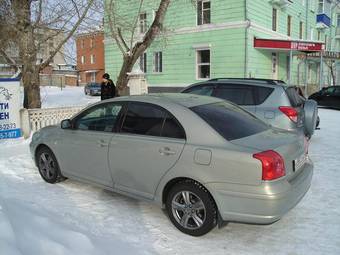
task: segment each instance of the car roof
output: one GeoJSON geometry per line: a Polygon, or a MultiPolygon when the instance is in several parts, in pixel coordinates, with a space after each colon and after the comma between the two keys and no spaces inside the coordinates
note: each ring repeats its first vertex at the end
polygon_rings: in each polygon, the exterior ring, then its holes
{"type": "Polygon", "coordinates": [[[221,99],[213,97],[196,95],[192,94],[174,93],[151,93],[153,94],[142,95],[138,95],[126,96],[110,99],[112,101],[132,101],[157,104],[161,105],[165,103],[178,104],[187,108],[193,107],[195,106],[209,104],[224,101],[221,99]]]}
{"type": "Polygon", "coordinates": [[[254,86],[275,87],[284,87],[285,89],[290,86],[284,82],[285,81],[279,80],[262,79],[248,78],[217,78],[209,80],[202,82],[196,83],[189,86],[182,91],[184,91],[195,86],[206,85],[226,84],[229,85],[247,85],[254,86]]]}

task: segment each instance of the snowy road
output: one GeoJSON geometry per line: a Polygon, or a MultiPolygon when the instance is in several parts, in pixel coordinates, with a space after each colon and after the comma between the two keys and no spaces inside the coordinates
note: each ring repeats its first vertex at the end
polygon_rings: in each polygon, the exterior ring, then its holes
{"type": "Polygon", "coordinates": [[[185,235],[174,228],[161,209],[148,203],[141,202],[99,189],[92,186],[68,180],[54,186],[42,181],[30,157],[27,141],[0,142],[0,254],[8,255],[17,254],[39,255],[72,254],[217,254],[340,254],[340,111],[321,109],[319,114],[321,118],[321,128],[311,140],[310,155],[315,164],[314,176],[311,188],[302,201],[281,220],[271,225],[263,226],[231,223],[221,229],[215,229],[210,233],[200,238],[196,238],[185,235]]]}

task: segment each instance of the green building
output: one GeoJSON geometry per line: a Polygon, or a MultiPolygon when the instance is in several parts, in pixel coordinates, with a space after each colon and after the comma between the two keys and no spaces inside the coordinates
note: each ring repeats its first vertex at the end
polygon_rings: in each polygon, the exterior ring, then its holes
{"type": "MultiPolygon", "coordinates": [[[[144,72],[149,88],[149,92],[164,91],[176,91],[190,84],[204,80],[220,77],[238,77],[279,79],[295,85],[307,86],[309,94],[321,86],[331,85],[332,78],[329,66],[333,66],[333,72],[337,73],[337,62],[338,54],[332,53],[339,49],[337,22],[338,24],[336,1],[323,0],[173,0],[170,5],[165,20],[164,31],[147,50],[136,65],[144,72]]],[[[108,22],[105,22],[106,33],[105,42],[105,63],[106,71],[112,74],[113,78],[117,78],[122,62],[122,55],[110,37],[108,22]]],[[[145,0],[139,15],[138,28],[136,34],[142,36],[148,26],[152,23],[159,1],[151,0],[145,0]]],[[[127,0],[119,0],[117,10],[125,24],[132,23],[138,12],[139,1],[127,0]]]]}

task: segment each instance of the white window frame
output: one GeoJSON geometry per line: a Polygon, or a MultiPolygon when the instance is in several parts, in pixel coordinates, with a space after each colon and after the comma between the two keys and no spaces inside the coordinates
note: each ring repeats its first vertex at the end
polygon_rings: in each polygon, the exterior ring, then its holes
{"type": "Polygon", "coordinates": [[[95,62],[95,55],[91,54],[90,59],[91,62],[89,63],[94,64],[95,62]]]}
{"type": "Polygon", "coordinates": [[[209,48],[199,48],[197,49],[196,50],[196,80],[207,80],[211,79],[211,49],[209,48]],[[209,63],[198,63],[199,55],[201,51],[204,51],[207,50],[210,52],[210,59],[209,63]],[[199,77],[200,68],[199,67],[204,65],[205,66],[209,66],[209,74],[210,74],[208,78],[203,78],[199,77]]]}
{"type": "Polygon", "coordinates": [[[163,71],[163,55],[162,51],[156,51],[158,52],[154,52],[153,65],[153,72],[156,73],[162,73],[163,71]]]}
{"type": "Polygon", "coordinates": [[[84,64],[85,64],[85,56],[83,56],[85,55],[81,56],[81,63],[84,64]]]}
{"type": "Polygon", "coordinates": [[[94,39],[92,37],[90,40],[90,47],[93,48],[94,46],[94,39]]]}
{"type": "Polygon", "coordinates": [[[200,3],[201,7],[201,12],[202,24],[199,24],[198,15],[198,6],[197,7],[196,16],[196,22],[197,26],[203,26],[201,25],[211,24],[211,12],[212,14],[211,9],[212,9],[211,6],[211,0],[198,0],[197,3],[197,5],[199,5],[200,3]],[[204,23],[204,12],[206,11],[210,11],[210,19],[209,23],[204,23]],[[208,2],[210,3],[210,8],[206,9],[203,8],[204,4],[205,3],[208,2]]]}
{"type": "Polygon", "coordinates": [[[140,70],[144,73],[147,73],[147,68],[148,70],[147,65],[147,52],[145,52],[140,56],[139,61],[140,70]],[[146,70],[144,70],[145,68],[146,70]]]}
{"type": "Polygon", "coordinates": [[[141,12],[139,15],[139,33],[144,34],[147,30],[147,13],[145,12],[141,12]],[[143,15],[145,15],[145,19],[141,19],[142,14],[143,15]]]}
{"type": "Polygon", "coordinates": [[[276,8],[272,8],[272,31],[273,31],[277,32],[278,30],[278,9],[276,8]],[[274,9],[276,13],[275,27],[275,31],[273,25],[274,23],[274,9]]]}

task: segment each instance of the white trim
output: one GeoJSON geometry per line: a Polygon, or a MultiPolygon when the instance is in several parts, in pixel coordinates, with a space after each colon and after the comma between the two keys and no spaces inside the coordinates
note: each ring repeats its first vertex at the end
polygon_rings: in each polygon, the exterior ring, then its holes
{"type": "Polygon", "coordinates": [[[202,50],[206,49],[209,49],[210,51],[211,45],[212,47],[211,43],[207,44],[197,44],[192,46],[193,49],[199,50],[204,49],[202,50]]]}

